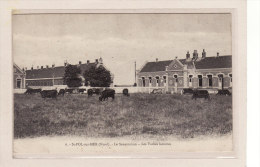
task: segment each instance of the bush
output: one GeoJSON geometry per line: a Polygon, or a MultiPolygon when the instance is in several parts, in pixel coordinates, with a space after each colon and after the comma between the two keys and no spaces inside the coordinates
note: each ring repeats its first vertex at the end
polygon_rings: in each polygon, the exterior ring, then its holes
{"type": "Polygon", "coordinates": [[[111,73],[102,66],[96,67],[93,66],[84,72],[85,84],[86,86],[97,87],[109,87],[112,82],[111,73]]]}
{"type": "Polygon", "coordinates": [[[63,78],[64,80],[64,84],[68,85],[68,87],[78,87],[83,85],[81,83],[82,81],[81,77],[80,79],[81,69],[75,65],[67,65],[65,69],[65,73],[63,78]]]}

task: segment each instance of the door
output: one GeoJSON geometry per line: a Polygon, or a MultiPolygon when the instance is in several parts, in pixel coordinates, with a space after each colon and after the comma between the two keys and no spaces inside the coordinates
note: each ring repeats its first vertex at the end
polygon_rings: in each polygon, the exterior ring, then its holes
{"type": "Polygon", "coordinates": [[[21,79],[17,79],[16,89],[17,88],[21,88],[21,79]]]}

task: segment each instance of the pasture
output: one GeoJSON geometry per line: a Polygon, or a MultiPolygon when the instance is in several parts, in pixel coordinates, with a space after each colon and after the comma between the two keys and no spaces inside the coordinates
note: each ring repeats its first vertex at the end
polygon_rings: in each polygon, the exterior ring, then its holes
{"type": "Polygon", "coordinates": [[[194,138],[200,136],[220,136],[232,133],[232,96],[220,96],[212,95],[210,100],[200,99],[192,100],[190,95],[153,94],[146,94],[136,93],[127,97],[117,93],[114,102],[110,97],[108,101],[99,101],[97,95],[89,97],[85,94],[67,94],[63,97],[57,97],[57,99],[42,99],[39,94],[30,95],[20,94],[14,94],[14,137],[18,138],[48,136],[67,136],[98,137],[126,137],[133,138],[137,136],[148,135],[163,137],[172,136],[179,138],[194,138]]]}

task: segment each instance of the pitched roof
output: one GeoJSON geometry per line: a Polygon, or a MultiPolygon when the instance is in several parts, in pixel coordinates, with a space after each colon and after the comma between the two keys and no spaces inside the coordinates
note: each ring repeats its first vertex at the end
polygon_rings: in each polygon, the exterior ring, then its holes
{"type": "Polygon", "coordinates": [[[20,68],[16,63],[13,63],[13,65],[21,74],[25,74],[25,72],[21,69],[20,68]]]}
{"type": "Polygon", "coordinates": [[[169,60],[165,61],[151,62],[149,62],[146,64],[145,65],[141,70],[140,72],[152,72],[161,71],[165,71],[165,67],[168,66],[169,66],[169,65],[172,61],[173,60],[169,60]]]}
{"type": "MultiPolygon", "coordinates": [[[[63,66],[59,66],[52,68],[52,67],[40,69],[27,70],[26,73],[26,79],[31,79],[48,78],[59,77],[63,77],[65,72],[65,67],[63,66]]],[[[94,63],[91,63],[87,64],[81,64],[80,67],[82,75],[87,69],[88,69],[92,66],[96,66],[96,64],[94,63]]]]}
{"type": "MultiPolygon", "coordinates": [[[[201,58],[194,62],[195,68],[198,69],[204,69],[223,68],[232,68],[232,56],[230,55],[226,56],[212,57],[206,57],[202,59],[201,58]]],[[[149,62],[142,68],[140,72],[152,72],[161,71],[165,71],[165,67],[170,65],[169,64],[174,60],[167,60],[167,61],[149,62]]],[[[191,61],[186,61],[186,59],[178,59],[182,64],[187,65],[188,70],[189,69],[193,68],[193,62],[191,61]]]]}
{"type": "Polygon", "coordinates": [[[202,59],[199,61],[195,61],[195,65],[196,69],[205,69],[222,68],[232,68],[232,56],[221,56],[217,57],[207,57],[203,59],[202,59]]]}

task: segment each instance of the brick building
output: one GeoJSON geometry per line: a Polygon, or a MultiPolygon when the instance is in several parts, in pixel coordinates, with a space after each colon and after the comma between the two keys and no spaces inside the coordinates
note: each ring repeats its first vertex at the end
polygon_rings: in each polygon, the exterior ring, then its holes
{"type": "Polygon", "coordinates": [[[154,62],[147,62],[141,69],[137,71],[138,85],[140,87],[159,87],[163,88],[167,91],[175,92],[179,92],[184,88],[194,88],[215,89],[232,88],[232,56],[230,55],[220,56],[218,52],[216,56],[206,57],[206,53],[204,49],[200,58],[197,50],[194,50],[192,58],[188,51],[186,55],[186,59],[178,59],[177,56],[174,60],[158,61],[158,59],[154,62]]]}
{"type": "Polygon", "coordinates": [[[13,77],[14,89],[21,89],[25,88],[25,74],[24,70],[20,69],[14,62],[13,65],[13,77]]]}
{"type": "MultiPolygon", "coordinates": [[[[65,68],[67,65],[67,61],[66,63],[65,61],[64,66],[59,66],[55,67],[53,64],[51,67],[47,66],[45,68],[42,66],[39,68],[38,66],[37,69],[33,69],[33,66],[30,70],[26,70],[26,76],[25,83],[26,81],[26,86],[47,86],[60,85],[64,85],[63,81],[63,77],[65,72],[65,68]]],[[[82,77],[84,72],[88,69],[93,66],[96,67],[102,66],[106,68],[107,69],[103,64],[102,58],[98,59],[100,60],[96,59],[96,61],[92,63],[91,64],[89,60],[87,60],[87,63],[83,63],[80,61],[79,60],[79,64],[76,65],[80,67],[82,75],[81,77],[82,77]]]]}

